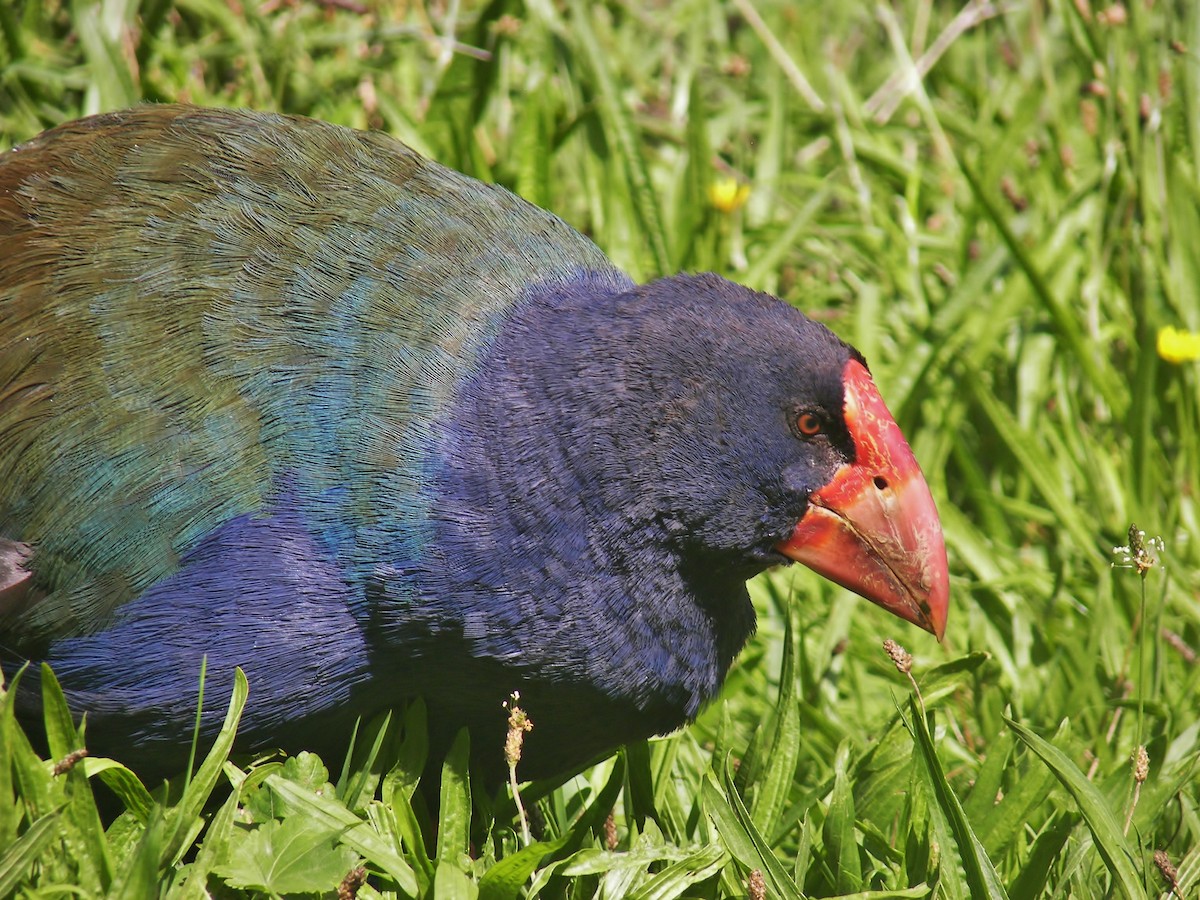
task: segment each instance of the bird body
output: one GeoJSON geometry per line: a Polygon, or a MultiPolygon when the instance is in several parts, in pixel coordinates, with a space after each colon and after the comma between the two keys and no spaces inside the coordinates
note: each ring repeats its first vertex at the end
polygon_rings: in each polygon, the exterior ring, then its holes
{"type": "MultiPolygon", "coordinates": [[[[443,741],[464,723],[500,754],[501,700],[517,689],[535,724],[521,774],[552,774],[626,741],[677,728],[713,696],[755,624],[744,581],[768,566],[797,558],[937,632],[945,620],[945,560],[931,499],[917,471],[917,548],[906,524],[884,539],[914,561],[916,589],[882,587],[796,537],[826,488],[856,466],[865,446],[846,410],[878,396],[855,351],[787,305],[712,276],[678,276],[639,287],[564,222],[506,192],[430,162],[388,137],[272,114],[155,106],[86,119],[50,131],[0,159],[0,658],[7,670],[29,659],[50,661],[99,751],[163,772],[178,764],[192,727],[201,658],[207,658],[208,694],[227,692],[235,665],[246,669],[253,693],[241,730],[245,746],[335,747],[358,717],[420,695],[428,702],[432,732],[443,741]],[[806,414],[820,425],[818,435],[796,432],[806,414]]],[[[886,472],[912,479],[911,454],[880,402],[889,455],[897,439],[907,458],[886,472]]]]}

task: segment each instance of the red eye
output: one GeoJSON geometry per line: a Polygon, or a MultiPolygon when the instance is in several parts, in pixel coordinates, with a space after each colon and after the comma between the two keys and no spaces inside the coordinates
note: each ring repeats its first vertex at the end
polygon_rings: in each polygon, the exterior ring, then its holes
{"type": "Polygon", "coordinates": [[[811,437],[820,434],[822,430],[822,425],[818,416],[810,412],[804,412],[797,417],[796,426],[800,434],[806,437],[811,437]]]}

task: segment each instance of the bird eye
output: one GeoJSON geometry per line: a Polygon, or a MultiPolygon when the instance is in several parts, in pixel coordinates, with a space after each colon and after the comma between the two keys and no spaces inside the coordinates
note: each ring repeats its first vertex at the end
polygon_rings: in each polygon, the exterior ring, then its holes
{"type": "Polygon", "coordinates": [[[822,424],[820,418],[815,414],[811,412],[801,412],[796,419],[796,427],[800,435],[807,437],[812,437],[822,433],[822,424]]]}

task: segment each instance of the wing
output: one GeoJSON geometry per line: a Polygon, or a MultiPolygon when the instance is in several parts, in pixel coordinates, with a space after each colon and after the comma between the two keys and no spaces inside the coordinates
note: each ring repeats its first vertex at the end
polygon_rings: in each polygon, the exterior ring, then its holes
{"type": "Polygon", "coordinates": [[[155,106],[82,120],[48,132],[0,159],[0,637],[10,648],[101,630],[117,608],[171,575],[204,538],[237,517],[260,514],[285,495],[327,555],[353,578],[379,563],[380,554],[418,554],[425,534],[422,468],[434,423],[511,306],[534,285],[559,283],[586,273],[627,284],[595,246],[553,216],[499,189],[431,163],[388,137],[277,115],[155,106]]]}

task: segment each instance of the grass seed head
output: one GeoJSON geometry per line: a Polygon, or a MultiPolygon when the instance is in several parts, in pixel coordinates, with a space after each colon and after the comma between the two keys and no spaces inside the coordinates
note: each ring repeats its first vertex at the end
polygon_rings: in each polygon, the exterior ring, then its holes
{"type": "Polygon", "coordinates": [[[1133,754],[1131,759],[1134,777],[1138,784],[1144,783],[1148,777],[1149,767],[1149,757],[1145,747],[1140,744],[1133,754]]]}
{"type": "Polygon", "coordinates": [[[761,870],[755,868],[749,875],[747,883],[747,891],[749,900],[765,900],[767,895],[766,890],[765,878],[761,870]]]}
{"type": "Polygon", "coordinates": [[[533,729],[533,724],[524,710],[517,705],[520,698],[519,691],[514,691],[504,706],[509,710],[508,725],[508,730],[505,743],[505,756],[506,762],[510,769],[515,769],[521,758],[524,735],[533,729]]]}
{"type": "Polygon", "coordinates": [[[1178,881],[1178,872],[1175,866],[1171,862],[1169,857],[1166,851],[1159,849],[1154,852],[1153,859],[1163,878],[1168,884],[1173,892],[1178,893],[1179,884],[1178,881]]]}
{"type": "Polygon", "coordinates": [[[65,757],[53,766],[52,773],[55,777],[69,772],[81,760],[89,755],[89,751],[85,747],[71,752],[65,757]]]}
{"type": "Polygon", "coordinates": [[[619,845],[619,837],[614,813],[610,811],[604,823],[605,845],[610,852],[616,850],[619,845]]]}
{"type": "Polygon", "coordinates": [[[366,883],[367,873],[365,867],[360,866],[351,870],[343,879],[337,889],[337,900],[356,900],[360,888],[366,883]]]}
{"type": "Polygon", "coordinates": [[[1166,549],[1162,537],[1154,536],[1147,538],[1145,531],[1138,528],[1135,523],[1130,525],[1127,545],[1114,547],[1112,551],[1117,558],[1111,565],[1115,568],[1124,568],[1133,569],[1144,579],[1150,570],[1160,565],[1160,555],[1166,549]]]}
{"type": "Polygon", "coordinates": [[[910,673],[913,665],[913,656],[904,648],[895,641],[889,638],[883,642],[883,648],[896,667],[899,672],[906,675],[910,673]]]}

